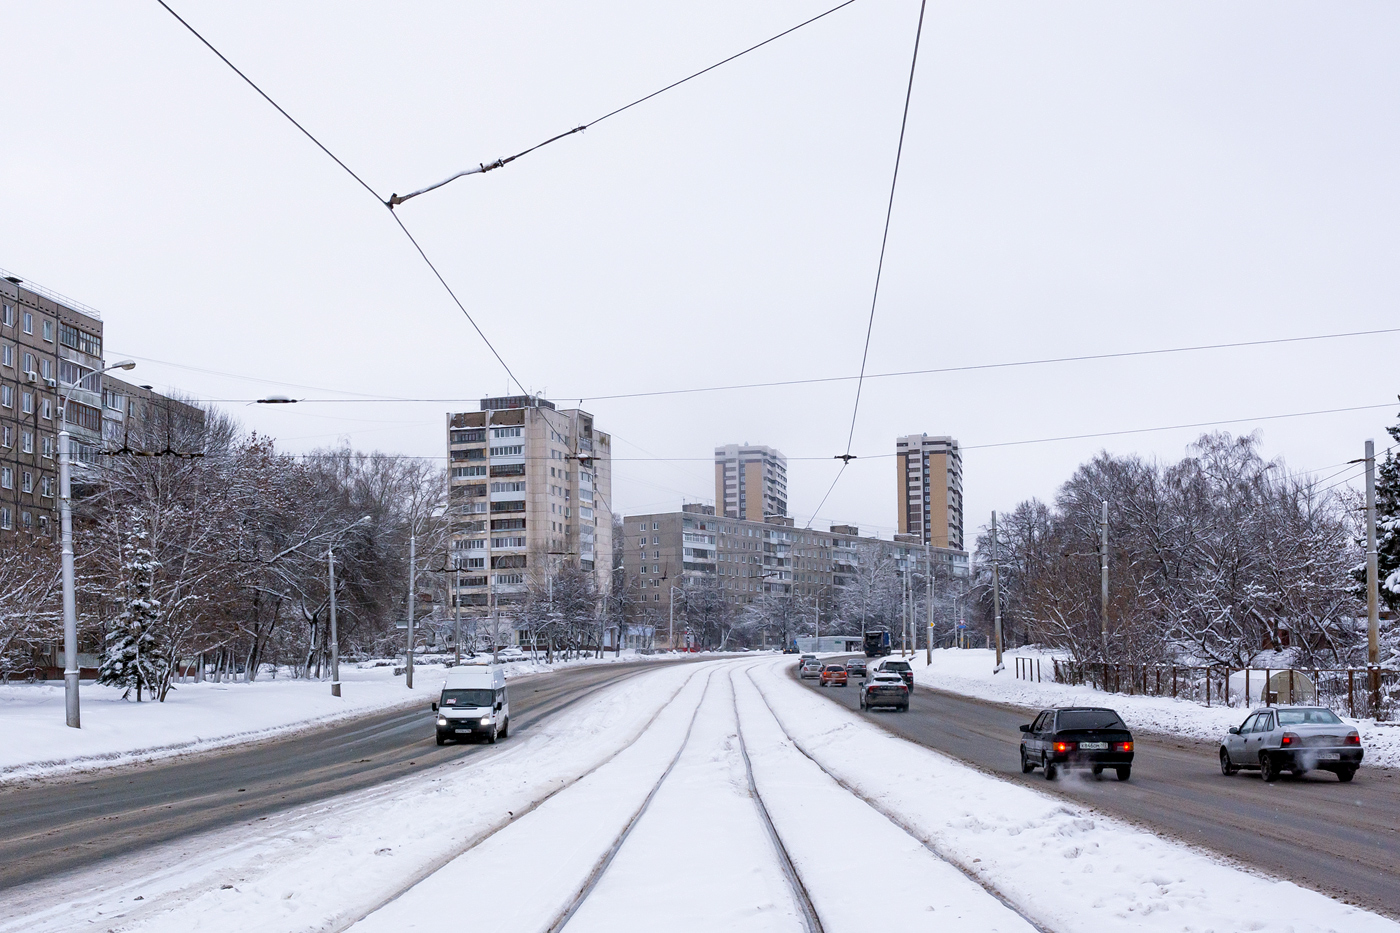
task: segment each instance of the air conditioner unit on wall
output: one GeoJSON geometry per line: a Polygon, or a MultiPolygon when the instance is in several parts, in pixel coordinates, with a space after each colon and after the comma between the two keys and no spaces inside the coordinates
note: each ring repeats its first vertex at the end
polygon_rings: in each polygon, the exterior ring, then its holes
{"type": "Polygon", "coordinates": [[[27,381],[32,383],[37,382],[38,378],[38,374],[33,371],[29,371],[25,373],[27,381]]]}
{"type": "Polygon", "coordinates": [[[52,388],[56,387],[57,383],[55,379],[51,378],[45,380],[47,387],[52,388]]]}

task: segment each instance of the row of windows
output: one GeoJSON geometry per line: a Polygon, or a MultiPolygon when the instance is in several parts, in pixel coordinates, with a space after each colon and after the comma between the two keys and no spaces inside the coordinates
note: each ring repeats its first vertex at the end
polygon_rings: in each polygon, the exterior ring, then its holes
{"type": "MultiPolygon", "coordinates": [[[[40,474],[39,488],[41,496],[47,498],[52,498],[55,493],[56,484],[53,477],[45,474],[40,474]]],[[[7,489],[15,489],[15,470],[11,466],[0,467],[0,488],[7,489]]],[[[19,474],[20,483],[19,488],[22,493],[31,493],[35,491],[34,473],[29,470],[21,470],[19,474]]]]}
{"type": "MultiPolygon", "coordinates": [[[[27,454],[33,454],[35,435],[33,431],[27,430],[18,431],[21,452],[27,454]]],[[[14,447],[15,431],[11,425],[0,425],[0,447],[8,449],[14,447]]],[[[40,444],[43,457],[53,459],[56,449],[56,438],[52,435],[41,435],[40,444]]]]}
{"type": "Polygon", "coordinates": [[[511,482],[495,482],[490,484],[490,491],[493,493],[508,492],[525,492],[526,483],[522,481],[513,481],[511,482]]]}
{"type": "Polygon", "coordinates": [[[523,455],[523,445],[490,447],[490,457],[498,457],[519,456],[523,455]]]}
{"type": "MultiPolygon", "coordinates": [[[[9,506],[0,507],[0,529],[7,530],[14,530],[14,514],[9,506]]],[[[27,531],[33,531],[35,522],[33,513],[27,510],[20,510],[20,523],[22,528],[27,531]]],[[[41,534],[46,534],[48,529],[49,517],[41,512],[38,517],[38,529],[41,534]]]]}

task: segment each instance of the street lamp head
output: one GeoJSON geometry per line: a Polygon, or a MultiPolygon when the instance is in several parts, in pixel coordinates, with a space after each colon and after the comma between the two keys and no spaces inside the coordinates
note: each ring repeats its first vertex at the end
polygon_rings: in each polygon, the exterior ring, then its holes
{"type": "Polygon", "coordinates": [[[137,366],[134,360],[125,360],[108,367],[110,369],[132,370],[137,366]]]}
{"type": "Polygon", "coordinates": [[[296,403],[298,400],[282,395],[270,395],[264,398],[257,399],[255,403],[262,404],[287,404],[296,403]]]}

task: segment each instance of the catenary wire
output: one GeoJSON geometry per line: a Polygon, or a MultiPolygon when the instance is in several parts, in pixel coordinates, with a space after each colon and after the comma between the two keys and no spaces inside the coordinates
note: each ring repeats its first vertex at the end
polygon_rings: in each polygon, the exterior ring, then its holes
{"type": "MultiPolygon", "coordinates": [[[[163,0],[155,0],[172,16],[312,142],[355,180],[382,206],[388,206],[382,197],[365,181],[286,111],[188,22],[177,13],[163,0]]],[[[411,243],[503,368],[522,393],[528,392],[458,298],[422,248],[395,213],[390,209],[398,226],[411,243]]]]}
{"type": "MultiPolygon", "coordinates": [[[[894,378],[1092,361],[1285,344],[1400,333],[1400,328],[1379,329],[1222,343],[1111,352],[1107,353],[985,363],[960,366],[866,374],[865,379],[894,378]]],[[[198,367],[131,354],[118,354],[113,350],[113,355],[126,356],[176,368],[267,384],[358,396],[354,398],[303,398],[296,401],[311,403],[343,403],[347,402],[460,404],[477,402],[480,398],[411,398],[373,395],[332,388],[310,386],[198,367]]],[[[751,383],[590,396],[565,395],[556,397],[584,401],[605,401],[737,390],[808,385],[857,380],[857,376],[845,375],[756,383],[751,383]]],[[[246,403],[258,401],[250,398],[207,398],[207,402],[246,403]]]]}
{"type": "Polygon", "coordinates": [[[459,178],[474,174],[481,174],[501,167],[561,139],[584,131],[610,118],[707,73],[830,15],[856,1],[846,1],[788,29],[690,75],[581,125],[565,131],[513,155],[458,172],[441,181],[401,196],[395,193],[385,203],[390,209],[411,199],[442,187],[459,178]]]}
{"type": "Polygon", "coordinates": [[[872,298],[854,404],[846,452],[849,457],[855,430],[877,303],[892,214],[914,80],[920,41],[927,0],[921,0],[919,15],[912,57],[890,190],[872,298]]]}

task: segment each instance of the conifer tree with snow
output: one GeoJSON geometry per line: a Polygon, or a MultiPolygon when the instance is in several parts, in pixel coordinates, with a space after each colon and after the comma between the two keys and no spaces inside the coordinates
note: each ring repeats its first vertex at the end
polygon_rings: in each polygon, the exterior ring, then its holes
{"type": "Polygon", "coordinates": [[[118,613],[105,639],[106,645],[98,676],[98,683],[124,688],[124,700],[135,690],[137,702],[141,702],[143,689],[151,695],[163,695],[163,688],[168,684],[170,663],[158,636],[160,601],[153,596],[155,575],[160,566],[147,545],[145,530],[138,525],[131,533],[127,558],[123,567],[123,591],[116,601],[118,613]]]}
{"type": "MultiPolygon", "coordinates": [[[[1400,457],[1393,451],[1377,464],[1376,489],[1376,520],[1379,596],[1383,605],[1391,611],[1393,618],[1382,622],[1381,634],[1382,642],[1381,663],[1400,664],[1400,619],[1395,618],[1400,615],[1400,457]]],[[[1400,445],[1400,423],[1387,429],[1391,437],[1400,445]]]]}

